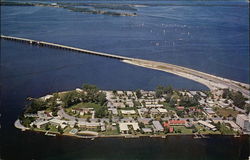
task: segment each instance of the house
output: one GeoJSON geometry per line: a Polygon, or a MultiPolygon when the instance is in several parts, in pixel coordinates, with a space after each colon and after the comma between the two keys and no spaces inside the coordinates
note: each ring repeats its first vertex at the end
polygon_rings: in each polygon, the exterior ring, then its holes
{"type": "Polygon", "coordinates": [[[117,91],[118,96],[119,95],[123,95],[124,94],[123,91],[117,91]]]}
{"type": "Polygon", "coordinates": [[[142,131],[145,133],[152,133],[152,129],[150,128],[142,128],[142,131]]]}
{"type": "Polygon", "coordinates": [[[37,114],[40,119],[48,120],[52,118],[52,115],[50,113],[43,111],[37,111],[37,114]]]}
{"type": "Polygon", "coordinates": [[[100,123],[96,122],[80,122],[82,121],[78,122],[78,126],[81,128],[86,129],[84,128],[91,129],[95,129],[99,127],[100,125],[101,127],[100,123]]]}
{"type": "Polygon", "coordinates": [[[167,110],[162,108],[157,108],[160,113],[167,113],[167,110]]]}
{"type": "Polygon", "coordinates": [[[158,114],[159,112],[157,109],[153,108],[150,110],[150,113],[154,114],[158,114]]]}
{"type": "Polygon", "coordinates": [[[134,107],[134,103],[131,101],[127,101],[125,102],[128,107],[134,107]]]}
{"type": "Polygon", "coordinates": [[[118,115],[118,112],[116,108],[108,108],[108,111],[112,111],[110,112],[114,115],[118,115]]]}
{"type": "Polygon", "coordinates": [[[59,126],[63,129],[67,127],[67,121],[62,120],[54,118],[50,120],[49,119],[50,124],[55,126],[59,126]]]}
{"type": "Polygon", "coordinates": [[[217,130],[215,126],[205,121],[199,120],[198,123],[199,124],[213,131],[216,131],[217,130]]]}
{"type": "Polygon", "coordinates": [[[150,118],[138,118],[138,120],[137,118],[138,122],[145,124],[143,125],[148,125],[152,119],[150,118]]]}
{"type": "Polygon", "coordinates": [[[177,108],[176,106],[177,110],[182,111],[186,108],[183,106],[178,106],[177,108]]]}
{"type": "Polygon", "coordinates": [[[152,124],[153,122],[154,129],[155,131],[162,132],[164,131],[164,129],[160,123],[159,121],[153,121],[152,124]]]}
{"type": "Polygon", "coordinates": [[[119,108],[125,108],[125,104],[122,102],[113,102],[113,106],[119,108]]]}
{"type": "Polygon", "coordinates": [[[175,126],[183,126],[187,123],[186,122],[185,120],[168,120],[170,121],[166,122],[163,123],[164,127],[175,126]]]}
{"type": "Polygon", "coordinates": [[[121,113],[124,114],[136,114],[135,110],[121,110],[121,113]]]}
{"type": "Polygon", "coordinates": [[[215,113],[212,108],[208,107],[204,108],[205,113],[209,115],[215,115],[215,113]]]}
{"type": "Polygon", "coordinates": [[[141,108],[137,110],[140,110],[141,113],[144,114],[148,112],[148,109],[146,108],[141,108]]]}
{"type": "Polygon", "coordinates": [[[134,131],[140,130],[139,126],[137,122],[128,122],[122,123],[123,122],[119,123],[120,132],[126,134],[127,134],[129,130],[129,126],[133,126],[132,127],[134,131]]]}
{"type": "Polygon", "coordinates": [[[69,126],[72,128],[74,128],[74,127],[76,123],[76,121],[68,121],[69,126]]]}
{"type": "Polygon", "coordinates": [[[126,94],[127,92],[127,96],[133,96],[133,92],[131,91],[127,91],[126,94]]]}
{"type": "Polygon", "coordinates": [[[31,126],[35,125],[36,127],[40,129],[43,128],[48,124],[49,124],[49,121],[45,120],[46,121],[41,120],[37,120],[39,121],[36,121],[30,124],[31,126]]]}

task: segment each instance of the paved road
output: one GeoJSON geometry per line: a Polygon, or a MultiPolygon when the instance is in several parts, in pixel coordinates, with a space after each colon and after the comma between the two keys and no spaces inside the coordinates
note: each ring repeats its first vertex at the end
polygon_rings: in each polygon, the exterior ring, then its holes
{"type": "Polygon", "coordinates": [[[73,116],[71,116],[66,113],[65,112],[63,108],[61,106],[60,109],[57,114],[59,114],[57,115],[63,118],[67,119],[71,121],[75,121],[77,119],[79,121],[85,122],[87,119],[83,118],[77,118],[73,116]]]}

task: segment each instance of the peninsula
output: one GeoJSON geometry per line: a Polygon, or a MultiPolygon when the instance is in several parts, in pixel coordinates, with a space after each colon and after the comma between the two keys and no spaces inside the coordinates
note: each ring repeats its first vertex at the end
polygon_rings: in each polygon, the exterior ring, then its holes
{"type": "Polygon", "coordinates": [[[225,89],[219,90],[216,92],[200,91],[175,90],[170,86],[159,86],[153,91],[138,90],[134,91],[124,91],[118,90],[108,91],[99,89],[95,86],[86,84],[82,88],[78,88],[72,91],[68,91],[55,93],[38,98],[29,98],[29,102],[15,124],[18,129],[43,132],[47,135],[54,136],[58,135],[75,136],[81,138],[114,137],[136,138],[146,136],[164,138],[169,135],[192,135],[196,138],[205,138],[209,135],[217,134],[238,136],[242,134],[248,134],[250,130],[249,112],[250,108],[249,102],[240,92],[236,92],[225,89]]]}

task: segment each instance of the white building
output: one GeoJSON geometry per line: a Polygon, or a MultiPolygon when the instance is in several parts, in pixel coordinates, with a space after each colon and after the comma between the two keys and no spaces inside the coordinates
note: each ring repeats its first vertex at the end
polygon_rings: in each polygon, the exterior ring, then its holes
{"type": "Polygon", "coordinates": [[[133,130],[137,131],[135,130],[140,130],[140,128],[138,124],[139,123],[133,122],[127,122],[125,123],[119,123],[120,132],[123,133],[127,133],[129,130],[129,126],[132,126],[133,130]]]}
{"type": "Polygon", "coordinates": [[[167,113],[167,110],[162,108],[157,108],[160,113],[167,113]]]}
{"type": "Polygon", "coordinates": [[[153,124],[155,132],[156,131],[160,131],[160,132],[164,131],[164,129],[160,123],[159,121],[154,121],[152,122],[153,124]]]}
{"type": "Polygon", "coordinates": [[[246,131],[250,131],[250,121],[249,116],[247,116],[243,114],[238,114],[236,119],[236,123],[242,128],[242,130],[246,131]]]}
{"type": "Polygon", "coordinates": [[[124,114],[136,114],[135,110],[121,110],[121,113],[124,114]]]}
{"type": "Polygon", "coordinates": [[[202,125],[207,128],[211,129],[212,131],[216,131],[217,130],[215,126],[205,121],[200,120],[197,122],[201,125],[202,125]]]}

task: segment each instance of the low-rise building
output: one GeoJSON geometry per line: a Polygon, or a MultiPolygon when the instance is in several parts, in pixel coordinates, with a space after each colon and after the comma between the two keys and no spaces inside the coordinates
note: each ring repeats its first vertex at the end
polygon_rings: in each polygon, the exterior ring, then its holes
{"type": "Polygon", "coordinates": [[[157,108],[160,113],[166,113],[169,112],[165,109],[161,108],[157,108]]]}
{"type": "Polygon", "coordinates": [[[40,120],[36,120],[38,121],[34,121],[34,122],[30,124],[31,126],[35,125],[36,127],[40,129],[43,128],[48,124],[49,124],[49,121],[45,120],[46,121],[40,120]]]}
{"type": "Polygon", "coordinates": [[[120,122],[122,123],[119,123],[120,132],[126,134],[127,134],[129,130],[129,126],[133,126],[132,127],[134,131],[140,130],[140,128],[137,122],[124,122],[126,123],[120,122]]]}
{"type": "Polygon", "coordinates": [[[118,112],[116,108],[108,108],[108,111],[112,111],[110,112],[114,115],[118,115],[118,112]]]}
{"type": "Polygon", "coordinates": [[[121,110],[121,113],[124,114],[136,114],[136,111],[134,110],[121,110]]]}
{"type": "Polygon", "coordinates": [[[153,122],[154,130],[158,132],[163,132],[164,130],[164,129],[160,123],[159,121],[153,121],[152,124],[153,122]]]}
{"type": "Polygon", "coordinates": [[[142,131],[145,133],[152,133],[152,129],[150,128],[142,128],[142,131]]]}
{"type": "Polygon", "coordinates": [[[239,125],[243,131],[250,131],[250,121],[249,116],[247,116],[244,114],[238,114],[236,120],[237,125],[239,125]]]}
{"type": "Polygon", "coordinates": [[[199,120],[198,123],[199,124],[213,131],[216,131],[217,130],[215,126],[205,121],[199,120]]]}

